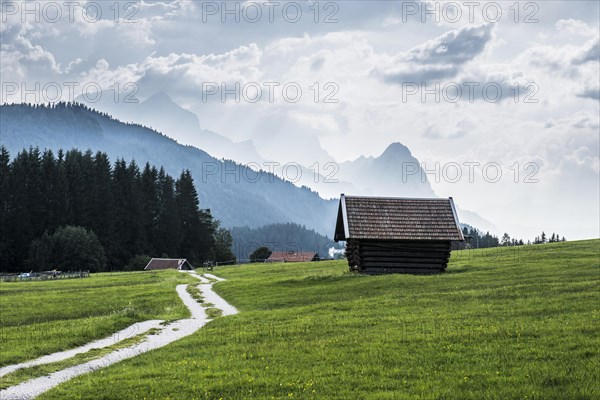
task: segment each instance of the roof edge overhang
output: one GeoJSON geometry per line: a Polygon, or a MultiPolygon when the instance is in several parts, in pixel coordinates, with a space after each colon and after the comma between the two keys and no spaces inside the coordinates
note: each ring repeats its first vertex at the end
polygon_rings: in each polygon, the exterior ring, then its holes
{"type": "Polygon", "coordinates": [[[377,239],[370,237],[354,237],[353,239],[357,241],[364,242],[451,242],[457,240],[446,238],[385,238],[377,239]]]}
{"type": "Polygon", "coordinates": [[[459,235],[460,239],[461,242],[465,240],[464,237],[462,230],[460,227],[460,224],[456,210],[454,202],[452,197],[449,197],[449,201],[453,212],[454,218],[459,235]]]}
{"type": "Polygon", "coordinates": [[[441,201],[445,200],[444,198],[436,197],[411,197],[389,196],[371,196],[357,195],[353,195],[345,196],[343,193],[342,196],[352,198],[378,199],[387,200],[434,200],[441,201]]]}
{"type": "Polygon", "coordinates": [[[349,235],[349,228],[348,224],[346,202],[346,198],[344,192],[340,196],[337,213],[336,225],[334,234],[333,238],[335,242],[344,241],[348,239],[349,235]]]}
{"type": "Polygon", "coordinates": [[[344,229],[344,233],[345,239],[349,239],[350,237],[348,221],[347,215],[346,198],[345,194],[341,194],[340,201],[342,208],[342,216],[344,229]]]}

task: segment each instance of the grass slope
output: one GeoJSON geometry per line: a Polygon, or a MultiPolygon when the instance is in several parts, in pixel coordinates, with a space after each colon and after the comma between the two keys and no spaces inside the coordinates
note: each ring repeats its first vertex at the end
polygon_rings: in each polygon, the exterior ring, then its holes
{"type": "Polygon", "coordinates": [[[259,265],[223,268],[214,272],[229,280],[215,285],[215,290],[241,311],[238,315],[216,319],[194,335],[163,348],[68,382],[43,395],[43,399],[82,398],[129,399],[143,398],[180,399],[206,398],[241,399],[294,398],[311,399],[430,399],[600,399],[599,375],[600,357],[600,240],[512,248],[454,252],[448,273],[435,276],[358,276],[347,273],[345,262],[259,265]]]}
{"type": "Polygon", "coordinates": [[[189,312],[179,298],[175,290],[177,284],[196,281],[187,275],[172,271],[159,272],[94,274],[90,278],[67,280],[31,282],[0,282],[0,366],[31,360],[43,355],[76,347],[108,336],[136,322],[151,319],[173,320],[188,316],[189,312]]]}

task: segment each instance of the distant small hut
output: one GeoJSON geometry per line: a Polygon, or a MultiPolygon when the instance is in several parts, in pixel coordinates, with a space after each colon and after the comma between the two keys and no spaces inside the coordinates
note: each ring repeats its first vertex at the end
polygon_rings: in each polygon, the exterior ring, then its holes
{"type": "Polygon", "coordinates": [[[413,273],[426,274],[444,272],[449,261],[452,241],[464,241],[452,197],[445,199],[431,199],[347,196],[341,194],[334,237],[335,241],[346,241],[346,256],[351,270],[370,274],[403,273],[413,273]]]}
{"type": "Polygon", "coordinates": [[[320,259],[319,255],[315,252],[289,251],[284,252],[272,252],[266,262],[304,262],[319,261],[320,259]]]}
{"type": "Polygon", "coordinates": [[[166,269],[187,270],[193,270],[192,266],[187,259],[179,259],[157,258],[152,258],[143,270],[162,270],[166,269]]]}

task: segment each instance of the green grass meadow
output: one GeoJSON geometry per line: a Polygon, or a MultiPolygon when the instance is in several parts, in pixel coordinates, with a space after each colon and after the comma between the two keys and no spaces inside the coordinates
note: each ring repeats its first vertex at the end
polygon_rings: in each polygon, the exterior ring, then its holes
{"type": "Polygon", "coordinates": [[[179,298],[175,290],[177,284],[198,281],[186,275],[173,271],[163,272],[138,272],[93,274],[90,278],[50,281],[14,282],[0,282],[0,367],[33,359],[43,355],[76,347],[98,339],[102,339],[137,322],[152,319],[173,320],[189,316],[189,312],[179,298]]]}
{"type": "MultiPolygon", "coordinates": [[[[41,399],[352,399],[600,399],[600,240],[562,243],[480,250],[454,251],[447,273],[433,276],[394,275],[364,276],[350,274],[344,261],[327,261],[315,263],[262,264],[216,268],[214,273],[229,280],[213,285],[216,291],[241,311],[238,315],[215,319],[197,333],[165,347],[75,379],[41,395],[41,399]]],[[[141,284],[130,297],[135,305],[137,296],[146,296],[147,302],[154,301],[141,284]]],[[[36,303],[38,292],[22,285],[22,295],[36,303]]],[[[24,307],[13,314],[13,325],[26,316],[24,307]]],[[[114,324],[97,324],[98,329],[112,330],[114,324]]],[[[72,290],[86,282],[71,281],[72,290]]],[[[156,318],[148,305],[146,318],[156,318]]],[[[104,298],[96,297],[100,308],[104,298]]],[[[11,285],[0,286],[4,293],[11,285]]],[[[154,305],[164,313],[165,306],[154,305]]],[[[100,294],[104,289],[102,285],[96,288],[100,294]]]]}

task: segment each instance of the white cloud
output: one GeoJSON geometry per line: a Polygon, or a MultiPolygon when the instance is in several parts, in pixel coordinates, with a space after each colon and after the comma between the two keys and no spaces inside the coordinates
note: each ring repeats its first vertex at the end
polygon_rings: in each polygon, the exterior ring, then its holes
{"type": "Polygon", "coordinates": [[[425,82],[453,77],[457,75],[462,66],[482,54],[486,46],[492,39],[493,25],[489,24],[452,30],[411,49],[407,52],[399,54],[392,59],[389,65],[375,69],[374,74],[382,77],[385,81],[390,83],[417,82],[425,82]]]}
{"type": "Polygon", "coordinates": [[[598,36],[596,38],[589,41],[581,48],[576,51],[572,58],[572,63],[577,65],[586,63],[591,62],[600,62],[600,40],[598,36]]]}
{"type": "Polygon", "coordinates": [[[431,125],[426,128],[422,136],[429,139],[456,139],[461,138],[470,134],[474,132],[476,127],[472,121],[468,119],[463,119],[458,121],[454,127],[449,130],[449,127],[444,127],[444,132],[440,127],[431,125]]]}
{"type": "Polygon", "coordinates": [[[587,36],[593,36],[597,34],[597,30],[592,29],[589,25],[584,22],[580,20],[570,18],[568,19],[561,19],[555,23],[555,28],[560,32],[578,35],[587,36]]]}

